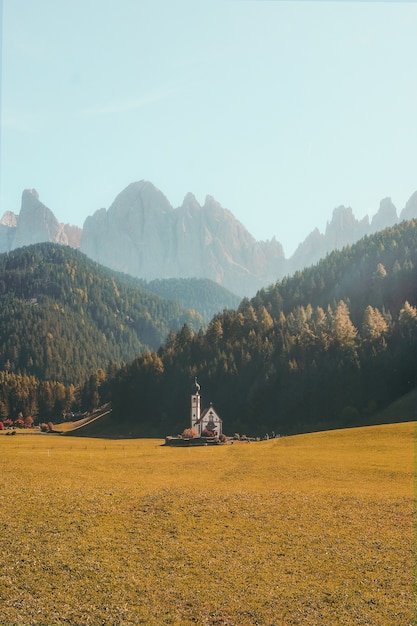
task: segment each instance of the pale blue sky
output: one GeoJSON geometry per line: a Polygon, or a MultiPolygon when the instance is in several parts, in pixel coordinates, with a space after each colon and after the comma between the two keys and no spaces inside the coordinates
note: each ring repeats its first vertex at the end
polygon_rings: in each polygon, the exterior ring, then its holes
{"type": "Polygon", "coordinates": [[[374,215],[382,198],[390,195],[399,212],[417,187],[417,4],[412,2],[319,2],[176,0],[160,2],[136,0],[3,0],[0,217],[6,209],[19,213],[22,189],[34,187],[59,220],[79,225],[99,208],[109,207],[118,193],[132,181],[150,179],[176,208],[190,190],[202,205],[208,193],[234,214],[257,239],[278,238],[288,256],[316,225],[322,232],[336,205],[351,206],[356,216],[374,215]]]}

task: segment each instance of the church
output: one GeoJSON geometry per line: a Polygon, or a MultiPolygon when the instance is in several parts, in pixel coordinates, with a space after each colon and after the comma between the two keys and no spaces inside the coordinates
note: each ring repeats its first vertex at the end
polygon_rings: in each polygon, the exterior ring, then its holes
{"type": "Polygon", "coordinates": [[[201,411],[201,404],[200,385],[195,378],[195,391],[191,398],[191,428],[196,431],[198,437],[210,436],[219,437],[222,435],[222,420],[213,407],[211,403],[209,407],[201,411]]]}
{"type": "Polygon", "coordinates": [[[191,404],[190,427],[187,427],[182,435],[175,436],[167,436],[165,439],[165,445],[176,446],[197,446],[218,445],[221,441],[223,433],[222,426],[222,420],[211,403],[208,408],[201,410],[201,403],[200,386],[195,377],[195,389],[191,396],[191,404]]]}

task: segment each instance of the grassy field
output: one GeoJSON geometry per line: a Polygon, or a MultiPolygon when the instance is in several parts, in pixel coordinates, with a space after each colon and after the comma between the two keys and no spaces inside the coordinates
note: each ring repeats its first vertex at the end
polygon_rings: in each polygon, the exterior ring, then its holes
{"type": "Polygon", "coordinates": [[[0,437],[1,488],[0,495],[1,558],[0,565],[0,626],[60,625],[157,626],[225,625],[246,626],[410,626],[413,622],[414,516],[414,461],[415,423],[407,423],[289,437],[257,443],[201,448],[168,448],[156,440],[108,440],[51,435],[0,437]]]}

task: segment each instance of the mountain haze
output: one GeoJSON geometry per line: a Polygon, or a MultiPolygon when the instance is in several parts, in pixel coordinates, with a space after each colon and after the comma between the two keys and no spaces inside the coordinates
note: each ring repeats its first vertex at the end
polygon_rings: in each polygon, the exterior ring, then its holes
{"type": "Polygon", "coordinates": [[[237,294],[252,293],[260,286],[273,280],[281,273],[284,257],[282,246],[276,242],[270,242],[266,245],[256,241],[236,218],[209,195],[201,207],[191,193],[186,196],[181,207],[174,209],[162,193],[149,182],[142,181],[130,185],[118,195],[108,211],[102,209],[85,220],[81,241],[81,250],[92,258],[115,269],[151,280],[156,278],[187,277],[209,278],[237,294]]]}
{"type": "Polygon", "coordinates": [[[35,189],[25,189],[22,195],[21,209],[18,216],[11,212],[6,212],[0,223],[0,253],[9,251],[24,246],[38,243],[51,242],[78,248],[80,244],[82,228],[58,222],[52,211],[39,200],[39,195],[35,189]]]}
{"type": "Polygon", "coordinates": [[[35,189],[23,191],[20,215],[9,212],[5,213],[0,223],[0,252],[7,252],[22,246],[49,241],[78,248],[90,258],[109,268],[147,280],[178,278],[202,278],[212,280],[240,297],[254,295],[257,290],[318,261],[332,251],[354,243],[364,236],[374,233],[401,220],[417,217],[417,191],[413,194],[399,214],[391,198],[384,198],[372,220],[367,216],[358,221],[355,217],[351,207],[336,206],[323,234],[317,228],[309,234],[289,259],[285,258],[283,247],[275,238],[265,241],[257,241],[228,209],[223,208],[213,197],[207,196],[202,207],[191,193],[187,194],[181,206],[174,209],[164,194],[148,181],[140,181],[131,184],[118,195],[109,209],[102,208],[86,218],[82,229],[58,222],[51,210],[41,203],[35,189]]]}

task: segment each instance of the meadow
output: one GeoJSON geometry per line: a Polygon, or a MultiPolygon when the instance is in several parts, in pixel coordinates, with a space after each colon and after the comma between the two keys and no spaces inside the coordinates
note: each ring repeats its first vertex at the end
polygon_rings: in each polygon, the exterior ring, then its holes
{"type": "Polygon", "coordinates": [[[1,489],[0,494],[1,561],[0,566],[0,626],[140,626],[234,625],[239,626],[410,626],[414,623],[414,462],[415,422],[293,436],[255,443],[195,448],[168,448],[159,440],[109,440],[53,435],[0,436],[1,489]]]}

